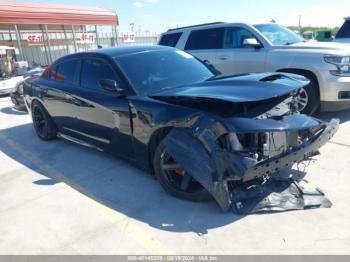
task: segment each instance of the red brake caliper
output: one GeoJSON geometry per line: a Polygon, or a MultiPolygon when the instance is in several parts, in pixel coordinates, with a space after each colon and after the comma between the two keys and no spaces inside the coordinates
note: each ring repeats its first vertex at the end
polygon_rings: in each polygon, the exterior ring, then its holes
{"type": "Polygon", "coordinates": [[[185,171],[186,172],[183,168],[177,168],[176,167],[175,172],[177,175],[181,175],[181,176],[185,175],[185,171]]]}

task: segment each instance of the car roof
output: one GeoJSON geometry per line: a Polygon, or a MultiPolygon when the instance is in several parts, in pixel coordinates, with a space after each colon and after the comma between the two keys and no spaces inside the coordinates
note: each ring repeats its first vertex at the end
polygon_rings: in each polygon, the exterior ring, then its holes
{"type": "Polygon", "coordinates": [[[251,26],[251,24],[242,22],[234,22],[230,23],[224,22],[213,22],[215,23],[210,23],[195,25],[188,26],[177,28],[173,28],[161,34],[164,35],[182,32],[186,30],[190,30],[207,29],[215,28],[223,26],[227,27],[228,26],[251,26]]]}
{"type": "Polygon", "coordinates": [[[93,50],[91,51],[74,53],[74,54],[67,55],[56,60],[54,63],[55,64],[62,62],[65,60],[80,58],[81,58],[93,55],[98,55],[112,58],[116,58],[122,56],[131,55],[139,53],[151,51],[168,50],[174,50],[175,48],[165,46],[151,45],[144,45],[142,46],[133,46],[121,47],[105,48],[93,50]]]}
{"type": "Polygon", "coordinates": [[[129,46],[125,47],[105,48],[99,49],[88,52],[86,53],[93,53],[106,55],[112,57],[116,57],[134,54],[149,51],[166,50],[175,49],[173,48],[164,46],[152,45],[144,45],[140,46],[129,46]]]}

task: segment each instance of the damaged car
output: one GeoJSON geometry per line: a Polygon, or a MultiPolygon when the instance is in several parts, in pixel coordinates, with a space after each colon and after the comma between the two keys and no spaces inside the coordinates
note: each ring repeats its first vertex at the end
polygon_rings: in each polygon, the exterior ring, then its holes
{"type": "MultiPolygon", "coordinates": [[[[24,81],[24,101],[31,115],[36,133],[42,140],[50,140],[58,137],[120,157],[153,173],[165,190],[173,196],[193,201],[200,201],[214,198],[223,210],[240,209],[245,202],[237,199],[241,186],[273,176],[279,172],[311,157],[331,138],[338,129],[339,121],[334,119],[328,123],[299,113],[296,99],[300,89],[310,82],[305,77],[284,73],[264,73],[229,76],[217,75],[207,66],[186,52],[174,48],[157,46],[137,46],[106,49],[69,55],[59,59],[48,68],[40,78],[24,81]]],[[[307,199],[289,206],[283,198],[279,200],[279,208],[299,209],[307,206],[307,199]]],[[[308,200],[309,206],[321,206],[325,202],[321,197],[320,201],[308,200]]],[[[285,188],[293,195],[301,188],[289,185],[285,188]]],[[[267,210],[265,205],[259,210],[267,210]]],[[[317,196],[324,195],[318,191],[317,196]]]]}

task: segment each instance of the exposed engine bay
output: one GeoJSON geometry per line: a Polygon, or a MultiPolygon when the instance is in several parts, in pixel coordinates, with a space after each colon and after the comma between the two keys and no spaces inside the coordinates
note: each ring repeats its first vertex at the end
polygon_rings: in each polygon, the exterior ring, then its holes
{"type": "Polygon", "coordinates": [[[165,143],[168,150],[178,163],[182,166],[200,183],[211,193],[223,210],[232,210],[237,213],[276,211],[321,207],[330,207],[331,203],[320,190],[307,193],[292,179],[288,179],[282,183],[274,181],[280,172],[292,169],[293,165],[306,160],[318,153],[318,149],[330,139],[338,129],[339,121],[333,120],[328,123],[298,113],[295,104],[294,95],[279,100],[275,105],[257,104],[247,112],[248,118],[240,114],[234,117],[227,117],[223,119],[198,117],[198,119],[192,128],[178,129],[173,129],[166,138],[165,143]],[[255,190],[249,192],[247,185],[254,185],[255,190]],[[257,114],[263,107],[268,110],[262,114],[257,114]]]}

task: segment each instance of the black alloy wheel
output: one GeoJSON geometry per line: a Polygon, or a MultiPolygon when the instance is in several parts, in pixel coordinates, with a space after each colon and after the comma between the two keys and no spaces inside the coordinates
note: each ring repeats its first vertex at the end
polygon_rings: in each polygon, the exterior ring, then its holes
{"type": "Polygon", "coordinates": [[[35,130],[39,138],[43,140],[51,140],[56,138],[57,136],[56,128],[51,118],[45,109],[40,103],[35,101],[32,105],[32,117],[35,130]]]}
{"type": "Polygon", "coordinates": [[[186,170],[182,168],[166,150],[165,146],[161,142],[155,153],[154,160],[154,168],[155,174],[160,183],[165,190],[170,194],[178,198],[184,199],[192,201],[204,201],[212,199],[212,198],[208,191],[189,174],[186,170]]]}

